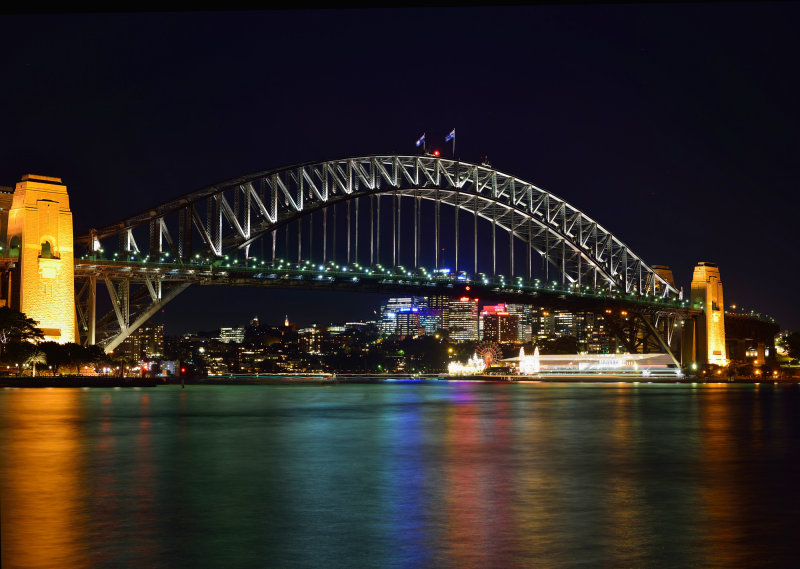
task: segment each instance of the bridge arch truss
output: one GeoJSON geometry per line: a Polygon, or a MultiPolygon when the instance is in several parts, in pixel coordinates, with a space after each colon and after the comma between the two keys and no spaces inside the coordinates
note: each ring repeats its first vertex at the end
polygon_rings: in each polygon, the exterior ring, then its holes
{"type": "MultiPolygon", "coordinates": [[[[680,293],[607,229],[568,202],[526,181],[481,164],[474,164],[430,156],[380,155],[315,162],[260,172],[215,184],[171,200],[143,212],[75,238],[91,258],[176,264],[189,266],[233,258],[251,259],[257,243],[267,243],[267,257],[275,261],[281,240],[285,257],[296,255],[298,262],[315,252],[322,262],[339,261],[399,266],[402,250],[408,265],[421,266],[424,250],[432,248],[434,270],[442,266],[441,245],[449,238],[449,261],[455,270],[476,273],[488,263],[479,257],[479,250],[491,248],[489,274],[497,274],[498,231],[505,234],[504,253],[510,277],[537,278],[545,282],[559,280],[562,286],[665,299],[677,299],[680,293]],[[442,205],[454,212],[449,228],[455,235],[443,236],[442,205]],[[429,216],[422,216],[423,207],[433,208],[433,228],[429,216]],[[463,244],[472,228],[472,248],[463,244]],[[411,233],[402,230],[404,220],[411,233]]],[[[187,286],[186,272],[155,269],[151,271],[129,269],[93,274],[105,281],[115,310],[105,317],[120,327],[115,343],[187,286]],[[129,291],[131,281],[142,283],[137,299],[129,291]]],[[[85,327],[93,312],[94,293],[85,293],[78,312],[85,327]]]]}

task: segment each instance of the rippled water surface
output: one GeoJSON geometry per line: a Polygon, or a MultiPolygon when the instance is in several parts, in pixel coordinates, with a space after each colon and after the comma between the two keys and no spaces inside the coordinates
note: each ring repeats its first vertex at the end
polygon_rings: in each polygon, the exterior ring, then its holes
{"type": "Polygon", "coordinates": [[[796,386],[735,385],[514,384],[436,381],[377,385],[315,385],[163,386],[141,389],[1,389],[2,567],[48,568],[425,567],[797,567],[800,505],[800,394],[796,386]]]}

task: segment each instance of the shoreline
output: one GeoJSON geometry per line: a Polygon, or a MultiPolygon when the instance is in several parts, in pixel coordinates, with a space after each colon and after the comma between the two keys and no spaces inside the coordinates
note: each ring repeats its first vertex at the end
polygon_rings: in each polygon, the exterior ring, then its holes
{"type": "Polygon", "coordinates": [[[690,377],[679,378],[659,377],[630,377],[607,375],[558,375],[534,376],[499,375],[451,376],[435,375],[376,375],[372,374],[310,375],[243,375],[194,378],[131,378],[90,376],[30,377],[0,377],[0,388],[137,388],[176,385],[323,385],[417,383],[443,381],[452,382],[519,383],[570,383],[663,384],[768,384],[795,385],[800,383],[800,378],[729,378],[718,379],[690,377]]]}
{"type": "Polygon", "coordinates": [[[85,376],[57,376],[53,377],[48,376],[44,377],[0,377],[0,387],[9,388],[76,387],[153,387],[158,384],[158,380],[151,378],[132,378],[85,376]]]}

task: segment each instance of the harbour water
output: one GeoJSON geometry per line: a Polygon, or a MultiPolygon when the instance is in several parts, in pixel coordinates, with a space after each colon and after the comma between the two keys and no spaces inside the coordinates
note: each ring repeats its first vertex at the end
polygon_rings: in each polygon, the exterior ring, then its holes
{"type": "Polygon", "coordinates": [[[186,568],[583,567],[797,567],[797,521],[800,508],[800,390],[797,385],[748,384],[506,383],[421,381],[372,384],[266,385],[166,385],[151,388],[83,388],[0,389],[3,568],[186,568]]]}

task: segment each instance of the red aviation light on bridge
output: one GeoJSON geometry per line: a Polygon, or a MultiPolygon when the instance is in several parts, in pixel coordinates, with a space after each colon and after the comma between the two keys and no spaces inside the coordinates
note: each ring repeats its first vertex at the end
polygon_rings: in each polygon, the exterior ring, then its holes
{"type": "Polygon", "coordinates": [[[432,154],[434,155],[432,156],[439,157],[440,155],[440,151],[438,150],[433,150],[432,154]]]}

